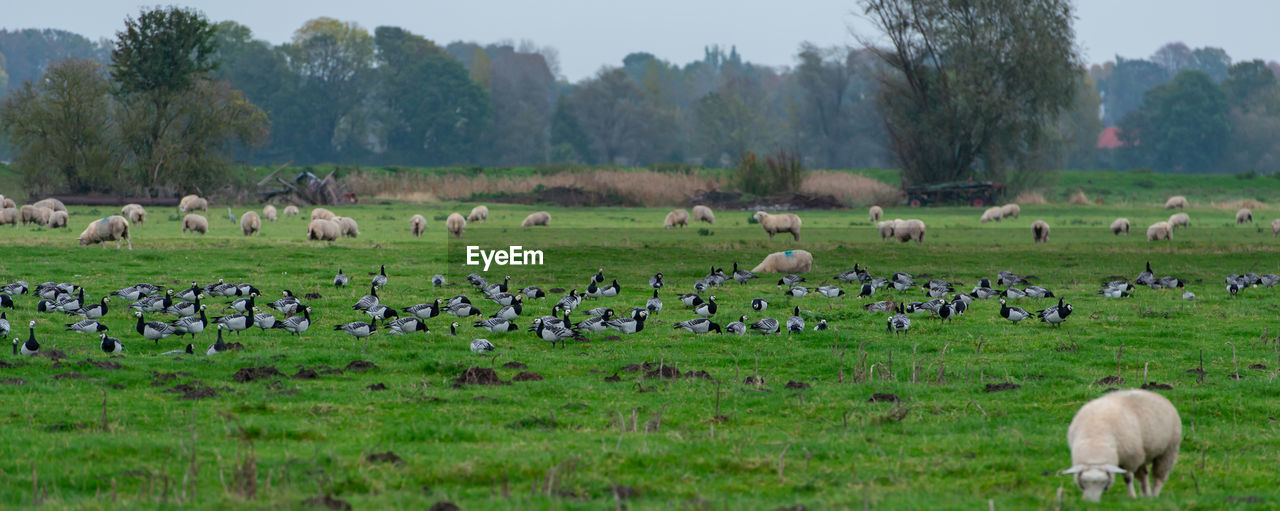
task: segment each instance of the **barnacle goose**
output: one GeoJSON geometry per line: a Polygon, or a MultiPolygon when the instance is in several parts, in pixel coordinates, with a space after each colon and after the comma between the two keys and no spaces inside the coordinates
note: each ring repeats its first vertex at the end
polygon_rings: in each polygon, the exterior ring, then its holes
{"type": "Polygon", "coordinates": [[[198,284],[193,281],[189,287],[177,292],[174,298],[185,301],[192,301],[197,295],[201,294],[202,290],[198,284]]]}
{"type": "Polygon", "coordinates": [[[717,333],[723,333],[721,326],[706,318],[696,318],[691,320],[679,322],[674,325],[674,329],[682,329],[695,334],[703,334],[714,330],[717,333]]]}
{"type": "Polygon", "coordinates": [[[730,323],[724,327],[724,333],[739,335],[745,334],[747,327],[746,323],[747,317],[743,314],[738,320],[730,323]]]}
{"type": "Polygon", "coordinates": [[[117,296],[124,300],[131,302],[136,301],[143,297],[147,296],[151,293],[144,289],[136,285],[119,289],[110,293],[111,296],[117,296]]]}
{"type": "Polygon", "coordinates": [[[875,291],[875,287],[870,283],[862,283],[858,298],[871,297],[875,291]]]}
{"type": "Polygon", "coordinates": [[[763,318],[748,326],[751,329],[757,331],[763,334],[773,334],[779,332],[779,322],[773,318],[763,318]]]}
{"type": "Polygon", "coordinates": [[[78,315],[88,319],[97,319],[106,315],[108,311],[109,296],[103,296],[98,304],[89,304],[71,312],[71,314],[78,315]]]}
{"type": "Polygon", "coordinates": [[[1264,274],[1259,277],[1259,284],[1269,288],[1274,286],[1278,283],[1280,283],[1280,275],[1270,274],[1264,274]]]}
{"type": "Polygon", "coordinates": [[[937,309],[936,313],[943,322],[947,321],[956,315],[956,311],[952,304],[948,303],[944,301],[942,305],[937,309]]]}
{"type": "Polygon", "coordinates": [[[596,282],[592,281],[588,285],[584,294],[587,298],[597,298],[601,297],[602,292],[602,288],[598,287],[596,282]]]}
{"type": "Polygon", "coordinates": [[[829,327],[825,319],[820,319],[817,325],[814,326],[813,331],[826,331],[829,327]]]}
{"type": "Polygon", "coordinates": [[[530,299],[545,298],[546,296],[545,292],[537,286],[529,286],[524,288],[520,291],[524,296],[530,299]]]}
{"type": "Polygon", "coordinates": [[[805,325],[805,321],[801,316],[797,305],[796,306],[792,317],[788,318],[786,322],[787,330],[792,333],[803,332],[805,325]]]}
{"type": "Polygon", "coordinates": [[[0,337],[6,337],[11,330],[11,326],[8,320],[5,312],[0,312],[0,337]]]}
{"type": "Polygon", "coordinates": [[[1134,281],[1135,284],[1140,285],[1152,286],[1156,282],[1149,260],[1146,263],[1146,270],[1140,273],[1134,281]]]}
{"type": "Polygon", "coordinates": [[[695,293],[687,293],[680,296],[680,301],[687,307],[695,307],[703,302],[699,295],[695,293]]]}
{"type": "Polygon", "coordinates": [[[923,286],[927,296],[931,298],[941,298],[954,291],[953,287],[944,281],[930,281],[928,285],[923,286]]]}
{"type": "Polygon", "coordinates": [[[895,302],[891,299],[870,303],[863,306],[863,310],[870,312],[892,312],[895,308],[895,302]]]}
{"type": "Polygon", "coordinates": [[[450,323],[450,336],[456,336],[456,329],[461,325],[457,322],[455,321],[450,323]]]}
{"type": "Polygon", "coordinates": [[[617,280],[613,279],[612,283],[608,286],[601,289],[601,296],[606,297],[614,297],[618,295],[620,291],[620,287],[617,280]]]}
{"type": "Polygon", "coordinates": [[[385,322],[389,319],[393,319],[398,318],[398,314],[394,309],[383,304],[376,304],[368,309],[366,313],[370,316],[372,321],[375,322],[380,320],[385,322]]]}
{"type": "Polygon", "coordinates": [[[385,271],[385,264],[381,264],[379,274],[375,275],[372,280],[372,285],[377,288],[385,287],[388,281],[388,278],[385,271]]]}
{"type": "Polygon", "coordinates": [[[1027,283],[1027,277],[1014,274],[1008,271],[1000,271],[997,275],[997,285],[1004,287],[1018,285],[1027,283]]]}
{"type": "Polygon", "coordinates": [[[13,341],[14,345],[14,355],[20,354],[24,356],[31,356],[37,354],[40,349],[40,345],[35,336],[34,331],[35,321],[29,321],[29,339],[19,346],[19,341],[16,337],[13,341]]]}
{"type": "Polygon", "coordinates": [[[598,284],[603,283],[605,279],[602,268],[600,268],[596,274],[592,276],[591,281],[598,284]]]}
{"type": "Polygon", "coordinates": [[[138,319],[135,330],[145,338],[154,341],[157,345],[159,340],[177,332],[174,327],[166,323],[155,321],[146,322],[143,317],[143,313],[139,312],[134,312],[138,319]]]}
{"type": "Polygon", "coordinates": [[[277,319],[272,313],[258,313],[253,316],[253,325],[258,327],[263,330],[274,328],[277,323],[277,319]]]}
{"type": "Polygon", "coordinates": [[[352,306],[352,310],[359,310],[366,311],[373,306],[379,304],[379,298],[377,294],[377,287],[372,285],[371,285],[369,294],[364,296],[356,303],[352,306]]]}
{"type": "Polygon", "coordinates": [[[700,316],[707,317],[714,316],[716,313],[718,308],[715,302],[716,296],[712,296],[704,303],[699,304],[694,307],[694,313],[700,316]]]}
{"type": "Polygon", "coordinates": [[[910,318],[904,311],[903,305],[899,304],[896,313],[887,318],[887,322],[886,333],[893,333],[906,332],[910,329],[911,322],[910,318]]]}
{"type": "Polygon", "coordinates": [[[663,303],[658,295],[658,289],[654,289],[653,297],[648,299],[646,303],[646,309],[652,313],[659,313],[663,307],[663,303]]]}
{"type": "Polygon", "coordinates": [[[466,317],[476,315],[474,316],[482,315],[481,311],[473,306],[469,303],[460,303],[447,307],[445,311],[457,317],[466,317]]]}
{"type": "Polygon", "coordinates": [[[472,341],[470,345],[470,350],[475,353],[482,354],[486,352],[490,352],[495,350],[494,345],[486,339],[478,338],[472,341]]]}
{"type": "Polygon", "coordinates": [[[110,337],[105,333],[100,333],[100,349],[105,353],[120,353],[124,351],[124,347],[118,338],[110,337]]]}
{"type": "Polygon", "coordinates": [[[519,317],[522,313],[522,307],[523,295],[516,295],[513,303],[509,305],[502,307],[493,315],[490,317],[507,320],[511,320],[519,317]]]}
{"type": "Polygon", "coordinates": [[[470,304],[471,302],[467,296],[463,295],[455,295],[447,300],[445,307],[447,307],[463,303],[470,304]]]}
{"type": "Polygon", "coordinates": [[[146,296],[135,302],[130,304],[130,308],[140,312],[161,312],[167,309],[173,304],[172,299],[174,293],[172,288],[162,295],[154,295],[146,296]]]}
{"type": "Polygon", "coordinates": [[[802,297],[808,294],[809,289],[802,286],[794,286],[787,290],[784,294],[793,297],[802,297]]]}
{"type": "Polygon", "coordinates": [[[653,276],[649,280],[649,284],[652,288],[657,289],[663,287],[664,284],[663,279],[663,275],[660,271],[653,276]]]}
{"type": "Polygon", "coordinates": [[[1188,291],[1183,293],[1182,298],[1182,299],[1187,300],[1195,300],[1195,296],[1193,292],[1188,291]]]}
{"type": "Polygon", "coordinates": [[[795,285],[805,281],[805,278],[802,276],[794,274],[785,274],[778,282],[778,287],[783,287],[784,286],[788,288],[795,286],[795,285]]]}
{"type": "Polygon", "coordinates": [[[15,306],[11,296],[6,293],[0,293],[0,307],[6,307],[11,309],[15,309],[15,306]]]}
{"type": "Polygon", "coordinates": [[[429,329],[423,321],[416,317],[400,318],[384,323],[388,334],[395,335],[405,334],[417,331],[421,331],[429,333],[429,329]]]}
{"type": "Polygon", "coordinates": [[[596,332],[605,330],[607,328],[606,323],[608,320],[612,319],[613,315],[612,309],[605,309],[601,315],[593,315],[575,325],[576,329],[596,332]]]}
{"type": "Polygon", "coordinates": [[[563,297],[557,302],[556,307],[566,310],[574,310],[582,303],[582,296],[576,293],[576,289],[572,289],[569,294],[563,297]]]}
{"type": "Polygon", "coordinates": [[[438,316],[440,312],[440,303],[439,299],[435,299],[432,303],[426,304],[418,304],[404,308],[402,311],[413,315],[420,319],[427,319],[438,316]]]}
{"type": "Polygon", "coordinates": [[[1130,297],[1129,289],[1133,289],[1131,285],[1126,284],[1127,287],[1106,287],[1098,291],[1099,294],[1109,298],[1121,298],[1130,297]]]}
{"type": "Polygon", "coordinates": [[[1037,299],[1049,297],[1055,297],[1052,291],[1040,286],[1027,286],[1024,291],[1028,297],[1037,299]]]}
{"type": "Polygon", "coordinates": [[[975,287],[970,295],[975,298],[984,300],[1001,295],[1001,291],[993,289],[989,287],[975,287]]]}
{"type": "Polygon", "coordinates": [[[177,350],[173,350],[162,353],[158,356],[176,355],[187,354],[194,354],[194,348],[192,344],[188,343],[184,349],[177,350]]]}
{"type": "Polygon", "coordinates": [[[1156,281],[1158,282],[1150,287],[1155,288],[1162,287],[1171,289],[1175,288],[1184,287],[1185,283],[1176,277],[1167,276],[1165,277],[1161,277],[1156,281]]]}
{"type": "Polygon", "coordinates": [[[755,274],[750,271],[745,270],[741,270],[738,268],[738,264],[735,260],[733,267],[732,278],[741,284],[745,285],[748,280],[758,278],[755,274]]]}
{"type": "Polygon", "coordinates": [[[256,293],[250,293],[248,297],[244,298],[239,298],[231,302],[228,306],[231,309],[238,312],[243,313],[253,310],[255,307],[255,298],[258,294],[256,293]]]}
{"type": "Polygon", "coordinates": [[[767,310],[769,303],[763,298],[756,297],[751,300],[751,307],[753,311],[761,312],[767,310]]]}
{"type": "Polygon", "coordinates": [[[202,306],[200,302],[202,295],[196,294],[194,302],[188,302],[186,301],[175,303],[164,311],[165,313],[178,316],[179,317],[187,317],[195,315],[200,310],[202,306]]]}
{"type": "Polygon", "coordinates": [[[359,338],[367,337],[376,331],[376,323],[374,324],[367,323],[363,321],[356,321],[348,323],[334,326],[333,330],[340,330],[345,332],[349,335],[359,338]]]}
{"type": "Polygon", "coordinates": [[[908,305],[906,312],[910,313],[921,310],[928,311],[936,315],[939,314],[939,310],[946,305],[946,301],[940,298],[921,303],[913,303],[908,305]]]}
{"type": "Polygon", "coordinates": [[[29,289],[28,283],[24,281],[15,281],[15,282],[5,285],[2,290],[6,293],[11,294],[27,294],[29,289]]]}
{"type": "Polygon", "coordinates": [[[208,321],[205,312],[206,305],[201,305],[199,309],[199,317],[192,316],[180,318],[170,323],[175,329],[180,337],[184,334],[194,336],[202,332],[208,324],[208,321]]]}
{"type": "Polygon", "coordinates": [[[282,329],[299,336],[309,328],[311,307],[304,307],[302,310],[303,314],[300,316],[291,316],[281,321],[275,323],[274,328],[282,329]]]}
{"type": "Polygon", "coordinates": [[[1027,296],[1025,292],[1014,287],[1009,287],[1000,294],[1006,298],[1015,300],[1023,298],[1027,296]]]}
{"type": "Polygon", "coordinates": [[[845,292],[841,289],[835,286],[821,286],[815,289],[818,293],[828,298],[834,298],[845,295],[845,292]]]}
{"type": "Polygon", "coordinates": [[[220,323],[217,328],[217,336],[215,342],[209,346],[209,347],[206,351],[206,356],[212,356],[229,350],[230,346],[224,342],[222,334],[223,327],[220,323]]]}
{"type": "Polygon", "coordinates": [[[434,287],[441,287],[445,285],[446,281],[444,275],[440,274],[436,274],[431,277],[431,282],[434,287]]]}
{"type": "Polygon", "coordinates": [[[276,310],[286,314],[296,314],[300,308],[303,308],[299,299],[290,290],[284,289],[282,298],[268,304],[271,307],[276,310]]]}
{"type": "MultiPolygon", "coordinates": [[[[82,287],[75,298],[67,297],[64,301],[59,297],[58,304],[58,310],[65,313],[72,313],[85,305],[84,292],[82,287]]],[[[63,297],[67,295],[59,295],[63,297]]]]}
{"type": "Polygon", "coordinates": [[[589,316],[602,316],[607,314],[612,315],[614,312],[612,308],[606,307],[596,307],[588,310],[583,313],[589,316]]]}
{"type": "Polygon", "coordinates": [[[890,280],[888,278],[880,277],[874,277],[869,281],[874,289],[879,289],[887,287],[890,283],[890,280]]]}
{"type": "Polygon", "coordinates": [[[1074,308],[1069,304],[1065,304],[1061,297],[1058,305],[1049,307],[1038,312],[1041,321],[1057,325],[1059,325],[1066,320],[1074,308]]]}
{"type": "Polygon", "coordinates": [[[617,318],[609,320],[605,322],[606,326],[625,334],[633,334],[642,331],[644,327],[644,323],[647,318],[647,312],[642,312],[639,318],[617,318]]]}
{"type": "Polygon", "coordinates": [[[106,331],[110,329],[105,325],[100,323],[94,319],[86,319],[78,322],[65,324],[66,328],[66,331],[73,331],[83,333],[93,333],[106,331]]]}
{"type": "Polygon", "coordinates": [[[1233,283],[1227,284],[1226,289],[1229,294],[1230,298],[1235,298],[1237,296],[1241,286],[1235,282],[1231,282],[1233,283]]]}
{"type": "Polygon", "coordinates": [[[335,276],[333,280],[333,285],[336,287],[345,287],[349,281],[349,277],[345,274],[344,274],[342,269],[340,268],[335,276]]]}
{"type": "Polygon", "coordinates": [[[496,283],[483,286],[482,291],[486,296],[492,296],[500,294],[507,293],[509,288],[509,283],[511,279],[511,276],[507,275],[502,283],[496,283]]]}
{"type": "MultiPolygon", "coordinates": [[[[214,318],[213,321],[220,329],[224,328],[237,334],[241,331],[245,330],[254,325],[253,319],[245,313],[237,313],[220,317],[214,318]]],[[[248,309],[252,311],[256,309],[248,309]]]]}
{"type": "Polygon", "coordinates": [[[576,333],[570,329],[559,326],[551,325],[535,320],[534,330],[536,335],[543,340],[549,342],[553,345],[558,342],[564,347],[565,340],[575,337],[576,333]]]}

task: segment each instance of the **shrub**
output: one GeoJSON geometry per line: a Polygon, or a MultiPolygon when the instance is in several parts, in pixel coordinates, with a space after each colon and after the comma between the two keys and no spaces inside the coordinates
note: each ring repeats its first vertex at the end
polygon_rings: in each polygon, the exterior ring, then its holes
{"type": "Polygon", "coordinates": [[[802,158],[797,152],[784,150],[760,160],[753,152],[743,153],[734,172],[734,184],[740,191],[755,195],[789,194],[799,190],[804,178],[805,171],[802,164],[802,158]]]}

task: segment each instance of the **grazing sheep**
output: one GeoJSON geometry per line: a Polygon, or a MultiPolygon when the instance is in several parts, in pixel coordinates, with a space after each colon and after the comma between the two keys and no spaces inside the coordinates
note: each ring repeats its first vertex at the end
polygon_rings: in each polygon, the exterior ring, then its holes
{"type": "Polygon", "coordinates": [[[521,224],[522,227],[539,226],[548,226],[551,218],[550,213],[543,211],[537,212],[528,215],[521,224]]]}
{"type": "Polygon", "coordinates": [[[52,198],[46,198],[34,203],[33,206],[42,207],[46,208],[52,211],[61,211],[66,212],[67,210],[65,205],[60,200],[52,198]]]}
{"type": "Polygon", "coordinates": [[[261,227],[261,218],[255,211],[248,211],[241,216],[240,223],[244,236],[249,236],[253,234],[258,233],[261,227]]]}
{"type": "Polygon", "coordinates": [[[145,209],[140,205],[133,202],[122,207],[121,215],[130,221],[132,224],[140,226],[144,224],[146,215],[145,209]]]}
{"type": "Polygon", "coordinates": [[[55,211],[50,214],[49,225],[50,228],[68,228],[68,213],[65,211],[55,211]]]}
{"type": "Polygon", "coordinates": [[[1020,212],[1020,206],[1015,203],[1011,203],[1005,205],[1000,208],[1002,212],[1002,216],[1006,218],[1011,217],[1015,219],[1019,218],[1020,212]]]}
{"type": "Polygon", "coordinates": [[[113,240],[117,241],[117,249],[121,247],[122,240],[128,243],[128,248],[133,250],[129,233],[130,223],[122,216],[117,215],[102,218],[91,222],[89,224],[79,237],[79,246],[85,246],[97,243],[103,243],[103,248],[106,249],[105,242],[113,240]]]}
{"type": "Polygon", "coordinates": [[[300,214],[299,208],[294,205],[287,205],[283,211],[283,215],[288,216],[296,216],[300,214]]]}
{"type": "Polygon", "coordinates": [[[1172,226],[1167,222],[1162,221],[1152,224],[1147,231],[1147,241],[1171,240],[1172,230],[1172,226]]]}
{"type": "Polygon", "coordinates": [[[664,227],[667,229],[677,226],[683,227],[687,226],[689,219],[689,213],[683,209],[677,209],[670,212],[666,216],[664,223],[664,227]]]}
{"type": "Polygon", "coordinates": [[[1186,213],[1177,213],[1169,216],[1168,222],[1172,228],[1183,227],[1189,227],[1189,215],[1186,213]]]}
{"type": "Polygon", "coordinates": [[[1131,497],[1137,497],[1133,481],[1138,478],[1143,495],[1157,497],[1175,465],[1182,435],[1181,419],[1176,409],[1164,396],[1145,390],[1129,389],[1108,393],[1083,405],[1070,423],[1067,434],[1073,464],[1061,474],[1072,474],[1085,500],[1097,502],[1103,493],[1112,486],[1116,473],[1123,474],[1131,497]]]}
{"type": "Polygon", "coordinates": [[[1187,200],[1184,196],[1173,196],[1166,200],[1165,209],[1186,208],[1190,206],[1187,200]]]}
{"type": "Polygon", "coordinates": [[[488,206],[480,205],[473,208],[466,220],[469,222],[481,222],[486,220],[489,213],[488,206]]]}
{"type": "Polygon", "coordinates": [[[1130,223],[1127,218],[1117,218],[1110,226],[1111,231],[1114,235],[1118,235],[1122,233],[1128,235],[1130,231],[1130,223]]]}
{"type": "Polygon", "coordinates": [[[1252,223],[1253,220],[1250,208],[1241,208],[1236,214],[1236,220],[1237,224],[1252,223]]]}
{"type": "Polygon", "coordinates": [[[414,214],[411,218],[410,222],[412,235],[416,237],[420,237],[427,227],[426,218],[419,214],[414,214]]]}
{"type": "Polygon", "coordinates": [[[51,216],[53,211],[45,207],[33,205],[23,205],[19,210],[21,222],[24,226],[30,223],[35,223],[36,225],[43,226],[47,225],[51,216]]]}
{"type": "Polygon", "coordinates": [[[874,222],[879,222],[883,215],[883,210],[879,205],[874,205],[869,208],[869,221],[874,222]]]}
{"type": "Polygon", "coordinates": [[[1044,220],[1036,220],[1032,225],[1031,229],[1033,233],[1035,243],[1046,243],[1050,232],[1050,226],[1044,220]]]}
{"type": "Polygon", "coordinates": [[[767,255],[751,272],[756,273],[777,273],[796,274],[809,272],[812,266],[813,260],[812,254],[804,250],[788,250],[767,255]]]}
{"type": "Polygon", "coordinates": [[[318,207],[313,209],[311,213],[311,219],[314,220],[333,220],[337,216],[331,211],[324,208],[318,207]]]}
{"type": "Polygon", "coordinates": [[[714,225],[715,217],[713,212],[709,207],[701,205],[697,205],[692,208],[692,216],[694,221],[703,221],[714,225]]]}
{"type": "Polygon", "coordinates": [[[992,207],[984,211],[980,218],[980,223],[985,223],[993,221],[1000,222],[1004,217],[1004,210],[1000,207],[992,207]]]}
{"type": "Polygon", "coordinates": [[[354,219],[347,217],[334,217],[333,221],[337,223],[340,226],[342,235],[347,237],[356,238],[359,234],[358,224],[354,219]]]}
{"type": "Polygon", "coordinates": [[[894,232],[896,228],[902,221],[901,219],[895,219],[893,220],[877,222],[877,228],[883,239],[887,239],[895,237],[895,233],[894,232]]]}
{"type": "Polygon", "coordinates": [[[9,207],[0,209],[0,225],[6,224],[10,224],[17,227],[19,218],[19,214],[18,209],[9,207]]]}
{"type": "Polygon", "coordinates": [[[12,208],[16,209],[17,205],[15,201],[11,198],[0,196],[0,207],[5,208],[12,208]]]}
{"type": "Polygon", "coordinates": [[[455,237],[460,238],[466,226],[466,221],[460,214],[455,212],[449,215],[446,220],[446,229],[455,237]]]}
{"type": "Polygon", "coordinates": [[[266,204],[263,209],[263,216],[267,221],[274,222],[278,219],[277,213],[277,209],[272,204],[266,204]]]}
{"type": "MultiPolygon", "coordinates": [[[[1273,233],[1273,238],[1280,234],[1280,219],[1276,219],[1272,221],[1271,226],[1273,233]]],[[[12,208],[9,208],[4,211],[7,211],[12,208]]]]}
{"type": "Polygon", "coordinates": [[[203,235],[207,233],[209,229],[209,224],[207,218],[198,214],[188,214],[183,219],[182,228],[182,232],[184,235],[189,231],[203,235]]]}
{"type": "Polygon", "coordinates": [[[753,216],[772,240],[777,233],[784,232],[788,232],[792,234],[795,242],[800,240],[800,231],[802,224],[801,220],[796,214],[788,214],[772,215],[763,211],[757,211],[753,216]]]}
{"type": "Polygon", "coordinates": [[[179,210],[184,213],[189,213],[196,210],[207,211],[209,204],[207,200],[196,195],[186,195],[180,201],[179,210]]]}
{"type": "Polygon", "coordinates": [[[926,227],[922,220],[915,219],[910,219],[903,221],[898,221],[894,228],[894,234],[900,241],[905,242],[911,241],[922,242],[926,233],[926,227]]]}
{"type": "Polygon", "coordinates": [[[311,240],[326,241],[335,241],[342,235],[342,228],[338,223],[331,220],[321,219],[315,219],[310,222],[307,233],[307,239],[311,240]]]}

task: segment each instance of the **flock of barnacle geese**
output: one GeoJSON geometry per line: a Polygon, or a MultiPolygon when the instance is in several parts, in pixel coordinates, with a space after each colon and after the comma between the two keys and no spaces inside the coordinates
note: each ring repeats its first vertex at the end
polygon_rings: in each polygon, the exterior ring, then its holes
{"type": "MultiPolygon", "coordinates": [[[[45,282],[31,289],[25,281],[17,281],[0,288],[0,307],[16,310],[14,296],[31,295],[40,298],[33,308],[39,313],[64,313],[82,320],[65,324],[65,331],[98,334],[102,351],[109,354],[123,353],[124,345],[100,320],[108,314],[112,297],[130,302],[127,307],[136,318],[135,333],[158,346],[160,340],[170,337],[197,336],[213,323],[218,337],[204,352],[211,356],[231,348],[223,339],[224,329],[236,334],[254,327],[264,331],[276,328],[299,336],[310,328],[312,309],[286,288],[282,298],[263,304],[260,289],[248,283],[228,283],[220,279],[215,283],[178,290],[142,283],[111,292],[96,301],[86,299],[84,287],[68,283],[45,282]],[[226,298],[226,315],[210,318],[201,300],[209,297],[226,298]],[[147,314],[174,316],[170,321],[147,321],[147,314]],[[284,319],[263,310],[260,304],[285,315],[284,319]]],[[[911,328],[913,315],[924,312],[944,323],[964,315],[972,301],[999,298],[999,316],[1014,323],[1035,317],[1048,324],[1061,325],[1072,315],[1073,306],[1047,288],[1027,283],[1029,278],[1001,270],[994,283],[984,276],[970,292],[956,292],[952,284],[935,278],[918,285],[913,275],[902,272],[877,277],[856,263],[853,269],[834,276],[835,283],[806,288],[803,275],[783,274],[776,284],[785,301],[814,294],[831,299],[847,296],[842,284],[858,290],[856,297],[866,300],[891,289],[901,295],[921,288],[927,301],[895,301],[892,297],[863,305],[867,312],[887,314],[886,333],[905,333],[911,328]],[[1058,302],[1033,313],[1009,303],[1017,300],[1058,298],[1058,302]]],[[[517,331],[526,300],[545,299],[547,295],[538,285],[515,289],[509,276],[492,284],[479,274],[469,274],[465,280],[499,309],[487,316],[464,294],[397,309],[381,301],[377,292],[389,283],[384,264],[369,284],[369,292],[350,307],[368,315],[369,319],[335,325],[333,329],[365,341],[381,327],[390,336],[430,331],[426,321],[445,314],[461,319],[476,317],[471,326],[496,334],[517,331]]],[[[663,311],[664,276],[660,272],[649,279],[653,297],[621,314],[597,300],[618,297],[622,289],[616,278],[607,284],[603,268],[590,276],[582,294],[575,288],[555,302],[548,315],[533,318],[526,331],[553,345],[607,330],[630,335],[644,330],[647,318],[663,311]],[[583,319],[575,322],[570,315],[581,310],[583,319]]],[[[696,317],[674,323],[674,328],[696,334],[801,333],[808,327],[798,304],[784,322],[769,316],[750,321],[745,313],[723,327],[714,320],[721,308],[715,295],[699,295],[732,281],[742,285],[760,277],[735,265],[730,274],[716,267],[693,284],[694,292],[679,294],[678,301],[696,317]]],[[[1179,277],[1156,277],[1149,264],[1135,279],[1107,282],[1097,293],[1109,298],[1127,298],[1138,285],[1155,289],[1185,287],[1179,277]]],[[[1228,275],[1227,292],[1233,297],[1245,288],[1280,284],[1280,275],[1228,275]]],[[[39,353],[35,319],[29,322],[28,340],[13,339],[13,354],[29,356],[39,353]]],[[[767,297],[754,297],[747,304],[753,314],[765,315],[770,305],[767,297]]],[[[483,353],[495,350],[493,342],[477,337],[470,345],[472,352],[483,353]]],[[[0,312],[0,336],[7,336],[12,329],[6,312],[0,312]]],[[[352,279],[339,269],[332,285],[345,288],[352,279]]],[[[162,355],[196,353],[193,343],[162,355]]],[[[822,331],[831,328],[826,319],[819,318],[811,330],[822,331]]],[[[430,280],[435,287],[445,286],[445,276],[436,274],[430,280]]],[[[452,320],[448,333],[456,337],[460,323],[452,320]]],[[[1195,299],[1189,291],[1182,298],[1195,299]]]]}

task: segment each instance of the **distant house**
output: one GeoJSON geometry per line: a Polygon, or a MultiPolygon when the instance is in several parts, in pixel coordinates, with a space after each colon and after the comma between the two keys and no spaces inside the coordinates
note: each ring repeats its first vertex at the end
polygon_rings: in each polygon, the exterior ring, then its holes
{"type": "Polygon", "coordinates": [[[1120,129],[1114,126],[1106,127],[1099,135],[1096,145],[1097,149],[1115,149],[1124,146],[1124,143],[1119,139],[1120,129]]]}

